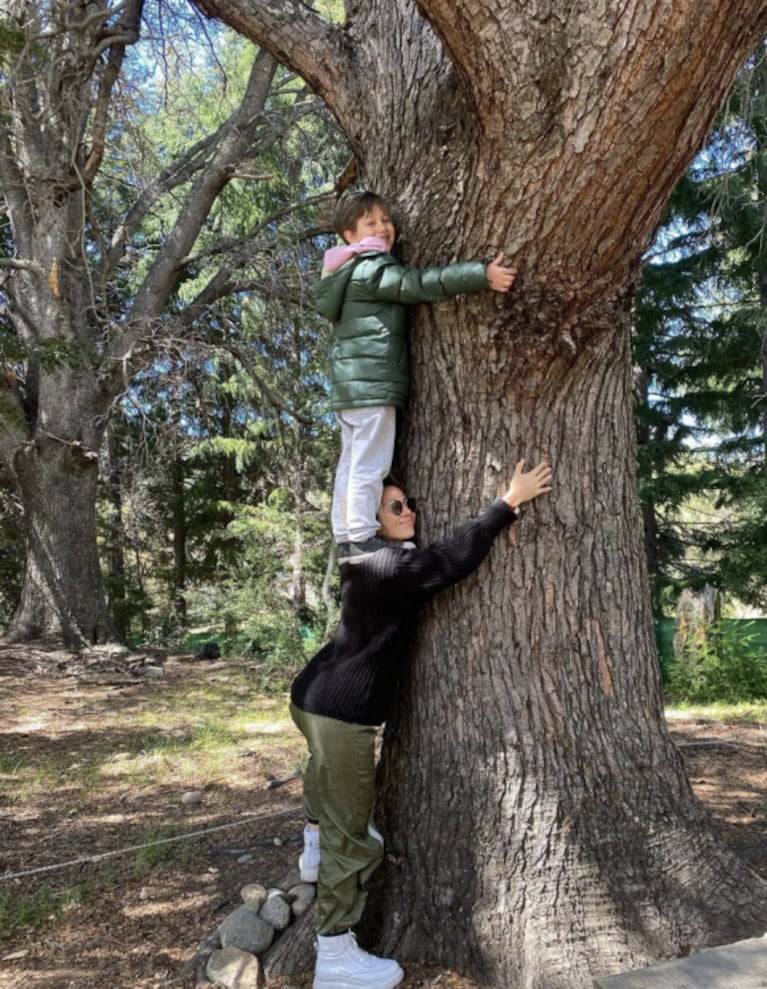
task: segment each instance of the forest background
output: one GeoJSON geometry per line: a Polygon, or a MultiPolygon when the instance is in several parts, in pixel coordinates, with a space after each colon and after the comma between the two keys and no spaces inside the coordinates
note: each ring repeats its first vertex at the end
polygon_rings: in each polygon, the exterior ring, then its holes
{"type": "MultiPolygon", "coordinates": [[[[97,505],[100,561],[110,618],[117,636],[134,646],[154,644],[192,651],[214,640],[224,654],[255,661],[262,689],[282,689],[334,624],[337,578],[330,553],[329,498],[338,440],[327,404],[326,374],[330,327],[313,313],[308,294],[325,248],[336,242],[328,220],[351,153],[331,115],[298,78],[274,65],[263,107],[270,134],[255,134],[205,216],[148,358],[128,379],[110,408],[99,456],[97,505]],[[224,290],[194,308],[221,271],[224,257],[231,275],[224,290]]],[[[647,556],[662,665],[669,687],[690,700],[748,699],[767,695],[765,612],[767,608],[767,489],[765,475],[767,412],[767,257],[764,244],[767,191],[767,69],[762,45],[742,72],[703,150],[674,194],[646,263],[634,318],[634,355],[640,490],[647,556]],[[677,642],[677,663],[671,639],[682,592],[704,601],[704,630],[677,642]]],[[[220,134],[249,91],[253,46],[223,27],[201,22],[190,7],[164,6],[124,63],[90,222],[107,231],[117,227],[132,191],[161,188],[136,224],[119,285],[127,300],[138,292],[158,245],[168,240],[195,184],[192,163],[212,134],[220,134]]],[[[84,358],[70,340],[50,336],[30,346],[8,317],[13,244],[5,210],[0,225],[0,365],[6,382],[16,380],[30,364],[78,371],[84,358]]],[[[25,571],[22,505],[9,475],[0,473],[0,628],[10,625],[22,595],[25,571]]],[[[4,34],[5,52],[13,52],[13,37],[4,34]]]]}

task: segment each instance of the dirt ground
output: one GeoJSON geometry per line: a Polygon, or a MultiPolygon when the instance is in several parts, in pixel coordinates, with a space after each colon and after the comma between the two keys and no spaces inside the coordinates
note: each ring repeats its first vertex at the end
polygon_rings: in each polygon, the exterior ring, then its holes
{"type": "MultiPolygon", "coordinates": [[[[12,989],[195,989],[195,971],[189,964],[201,942],[240,901],[239,890],[245,883],[279,879],[297,859],[301,832],[300,783],[295,779],[269,789],[268,779],[290,772],[290,762],[266,762],[245,752],[223,775],[220,785],[206,786],[199,804],[183,805],[178,796],[194,787],[194,779],[179,779],[165,789],[152,786],[125,788],[105,783],[78,805],[64,772],[56,786],[34,798],[18,799],[6,782],[15,760],[44,765],[50,752],[65,749],[73,764],[97,747],[108,745],[119,759],[126,712],[149,690],[170,690],[183,679],[210,676],[211,667],[164,656],[166,676],[159,685],[137,680],[65,675],[41,675],[40,654],[0,649],[0,896],[24,897],[44,887],[56,908],[55,916],[29,927],[0,933],[0,988],[12,989]],[[141,875],[136,869],[136,852],[112,853],[144,843],[151,820],[182,833],[203,832],[187,843],[168,843],[169,856],[141,875]],[[62,911],[61,896],[75,885],[87,894],[62,911]]],[[[767,724],[707,722],[678,717],[670,721],[672,733],[683,754],[693,787],[709,810],[718,833],[759,873],[767,879],[767,724]]],[[[476,989],[474,982],[435,967],[407,965],[402,989],[476,989]]],[[[289,981],[297,989],[310,989],[310,974],[289,981]]]]}

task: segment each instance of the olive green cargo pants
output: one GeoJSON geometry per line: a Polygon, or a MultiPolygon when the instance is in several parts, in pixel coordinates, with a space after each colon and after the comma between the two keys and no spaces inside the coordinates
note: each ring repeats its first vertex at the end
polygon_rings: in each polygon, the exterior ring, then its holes
{"type": "Polygon", "coordinates": [[[317,888],[318,902],[318,934],[333,935],[347,930],[360,920],[367,897],[365,885],[383,858],[383,840],[372,822],[375,796],[375,727],[348,723],[305,712],[291,704],[290,710],[293,720],[306,739],[310,755],[303,777],[304,810],[308,820],[320,823],[320,864],[317,888]]]}

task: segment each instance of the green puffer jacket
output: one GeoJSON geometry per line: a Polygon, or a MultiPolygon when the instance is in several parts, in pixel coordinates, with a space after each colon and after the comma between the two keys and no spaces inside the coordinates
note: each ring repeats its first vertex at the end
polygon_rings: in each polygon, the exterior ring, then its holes
{"type": "Polygon", "coordinates": [[[409,383],[409,363],[405,305],[444,300],[462,293],[488,289],[485,263],[479,260],[423,269],[404,266],[389,254],[370,251],[356,256],[322,278],[313,288],[316,306],[319,312],[334,323],[335,340],[331,350],[331,408],[335,410],[378,405],[403,407],[407,398],[409,383]]]}

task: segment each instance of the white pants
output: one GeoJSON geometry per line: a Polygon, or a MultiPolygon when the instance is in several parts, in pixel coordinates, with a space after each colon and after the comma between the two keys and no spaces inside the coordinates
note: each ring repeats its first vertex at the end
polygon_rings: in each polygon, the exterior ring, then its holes
{"type": "Polygon", "coordinates": [[[384,478],[391,469],[396,432],[396,408],[392,406],[373,406],[337,411],[336,415],[341,427],[342,447],[335,478],[331,519],[335,542],[362,542],[372,537],[380,526],[375,516],[380,504],[384,478]]]}

